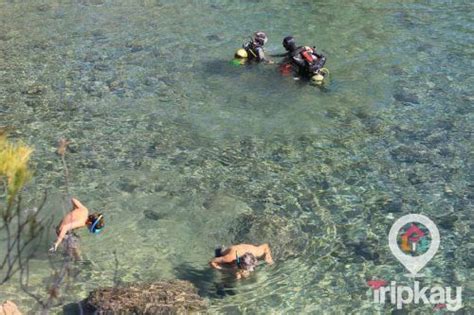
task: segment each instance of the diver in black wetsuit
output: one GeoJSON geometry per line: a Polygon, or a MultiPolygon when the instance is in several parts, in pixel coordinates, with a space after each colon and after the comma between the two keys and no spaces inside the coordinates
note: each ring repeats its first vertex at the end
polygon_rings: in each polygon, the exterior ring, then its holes
{"type": "Polygon", "coordinates": [[[244,48],[247,53],[248,57],[249,60],[253,60],[259,62],[264,62],[271,63],[271,61],[267,59],[265,55],[264,49],[263,47],[268,40],[267,36],[264,32],[258,31],[254,33],[254,37],[248,42],[244,44],[243,45],[243,50],[244,48]]]}
{"type": "Polygon", "coordinates": [[[295,40],[293,36],[288,36],[283,39],[283,45],[287,53],[282,54],[278,55],[273,55],[275,56],[286,57],[281,64],[287,64],[289,63],[295,66],[299,75],[310,77],[314,75],[319,73],[319,71],[324,65],[326,61],[326,57],[318,52],[317,54],[315,47],[312,48],[308,46],[297,46],[295,40]]]}

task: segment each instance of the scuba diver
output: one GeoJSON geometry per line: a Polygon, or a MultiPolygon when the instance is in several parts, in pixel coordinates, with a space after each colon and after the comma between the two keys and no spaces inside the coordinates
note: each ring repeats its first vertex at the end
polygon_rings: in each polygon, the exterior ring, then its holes
{"type": "Polygon", "coordinates": [[[274,63],[266,57],[263,46],[265,45],[268,40],[267,35],[263,32],[257,31],[251,39],[247,42],[243,44],[242,48],[237,50],[235,54],[236,59],[252,61],[270,63],[274,63]]]}
{"type": "Polygon", "coordinates": [[[328,69],[323,68],[326,62],[326,57],[322,54],[317,52],[315,47],[303,46],[297,46],[294,36],[288,36],[283,39],[282,43],[287,53],[273,56],[285,57],[281,65],[281,69],[288,71],[288,66],[290,65],[297,69],[295,70],[299,76],[309,77],[313,82],[318,84],[322,83],[324,76],[328,74],[328,69]]]}
{"type": "Polygon", "coordinates": [[[222,270],[224,265],[231,267],[235,272],[236,279],[247,278],[254,270],[258,263],[258,259],[262,258],[269,264],[273,264],[270,248],[268,244],[263,244],[259,246],[248,244],[240,244],[225,248],[222,247],[215,250],[215,257],[209,263],[212,268],[218,269],[222,270]]]}
{"type": "Polygon", "coordinates": [[[71,199],[73,206],[72,210],[64,217],[59,225],[56,230],[57,235],[57,239],[50,251],[55,252],[58,247],[69,232],[71,232],[76,229],[86,226],[90,232],[96,234],[101,231],[105,224],[104,219],[102,214],[96,213],[89,215],[89,211],[78,199],[73,198],[71,199]]]}

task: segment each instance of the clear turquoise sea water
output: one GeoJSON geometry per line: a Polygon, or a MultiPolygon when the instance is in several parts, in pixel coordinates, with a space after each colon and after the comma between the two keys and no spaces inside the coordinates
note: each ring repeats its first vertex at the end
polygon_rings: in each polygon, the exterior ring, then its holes
{"type": "MultiPolygon", "coordinates": [[[[386,236],[395,219],[407,213],[424,213],[439,225],[442,240],[439,252],[424,270],[426,285],[462,286],[466,314],[474,312],[473,122],[473,5],[468,1],[246,1],[114,1],[102,0],[56,1],[0,1],[0,126],[11,127],[11,136],[34,146],[35,177],[24,195],[31,200],[43,189],[49,189],[48,210],[58,218],[68,209],[61,163],[55,152],[59,137],[71,139],[71,151],[66,155],[71,174],[71,192],[93,210],[102,209],[107,215],[107,229],[98,237],[80,233],[85,260],[78,277],[63,293],[64,303],[78,302],[97,286],[113,285],[114,277],[127,282],[180,278],[192,281],[209,302],[211,313],[350,314],[392,313],[395,307],[374,305],[366,280],[383,278],[407,285],[406,270],[390,253],[386,236]],[[235,67],[228,64],[234,52],[254,30],[264,30],[269,35],[268,52],[280,53],[282,37],[293,34],[301,44],[315,45],[328,56],[331,79],[326,88],[316,88],[280,75],[274,65],[235,67]],[[216,245],[240,242],[270,242],[277,263],[271,267],[261,267],[253,278],[235,284],[206,266],[216,245]]],[[[47,241],[32,262],[31,283],[40,290],[50,274],[46,251],[50,245],[47,241]]],[[[34,310],[34,304],[13,281],[0,287],[0,297],[16,300],[23,311],[34,310]]],[[[432,313],[432,306],[407,306],[406,311],[432,313]]]]}

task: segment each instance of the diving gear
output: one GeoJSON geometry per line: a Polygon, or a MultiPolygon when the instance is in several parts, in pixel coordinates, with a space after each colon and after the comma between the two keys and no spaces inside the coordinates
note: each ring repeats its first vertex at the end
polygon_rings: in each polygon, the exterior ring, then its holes
{"type": "Polygon", "coordinates": [[[311,78],[311,83],[317,85],[321,85],[324,83],[324,79],[329,75],[329,70],[326,68],[320,68],[311,78]]]}
{"type": "Polygon", "coordinates": [[[240,257],[239,258],[237,251],[236,254],[236,265],[240,268],[241,268],[240,257]]]}
{"type": "Polygon", "coordinates": [[[101,214],[100,213],[94,221],[89,228],[89,231],[92,233],[97,234],[101,231],[104,226],[103,221],[103,215],[101,214]],[[100,226],[100,227],[98,226],[99,224],[100,226]]]}
{"type": "Polygon", "coordinates": [[[245,50],[247,54],[247,58],[250,60],[256,60],[257,62],[268,61],[265,56],[264,49],[263,47],[268,40],[267,36],[264,32],[258,31],[254,33],[254,37],[250,39],[251,40],[243,44],[243,49],[245,50]]]}
{"type": "Polygon", "coordinates": [[[321,85],[323,83],[324,77],[324,76],[318,73],[318,74],[315,75],[311,77],[311,83],[315,84],[316,85],[321,85]]]}
{"type": "Polygon", "coordinates": [[[242,48],[241,48],[237,50],[235,54],[235,58],[248,58],[248,54],[246,50],[242,48]]]}

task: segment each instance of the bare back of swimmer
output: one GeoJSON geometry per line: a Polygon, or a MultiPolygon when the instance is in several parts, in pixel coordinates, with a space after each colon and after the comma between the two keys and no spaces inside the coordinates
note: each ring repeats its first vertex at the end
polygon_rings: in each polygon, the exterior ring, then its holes
{"type": "Polygon", "coordinates": [[[237,267],[236,276],[237,279],[248,276],[255,268],[258,259],[264,259],[269,264],[274,264],[270,248],[268,244],[264,244],[257,246],[249,244],[237,244],[239,245],[234,245],[224,250],[220,253],[216,253],[216,257],[212,259],[209,263],[212,268],[219,269],[223,269],[223,266],[237,267]]]}

